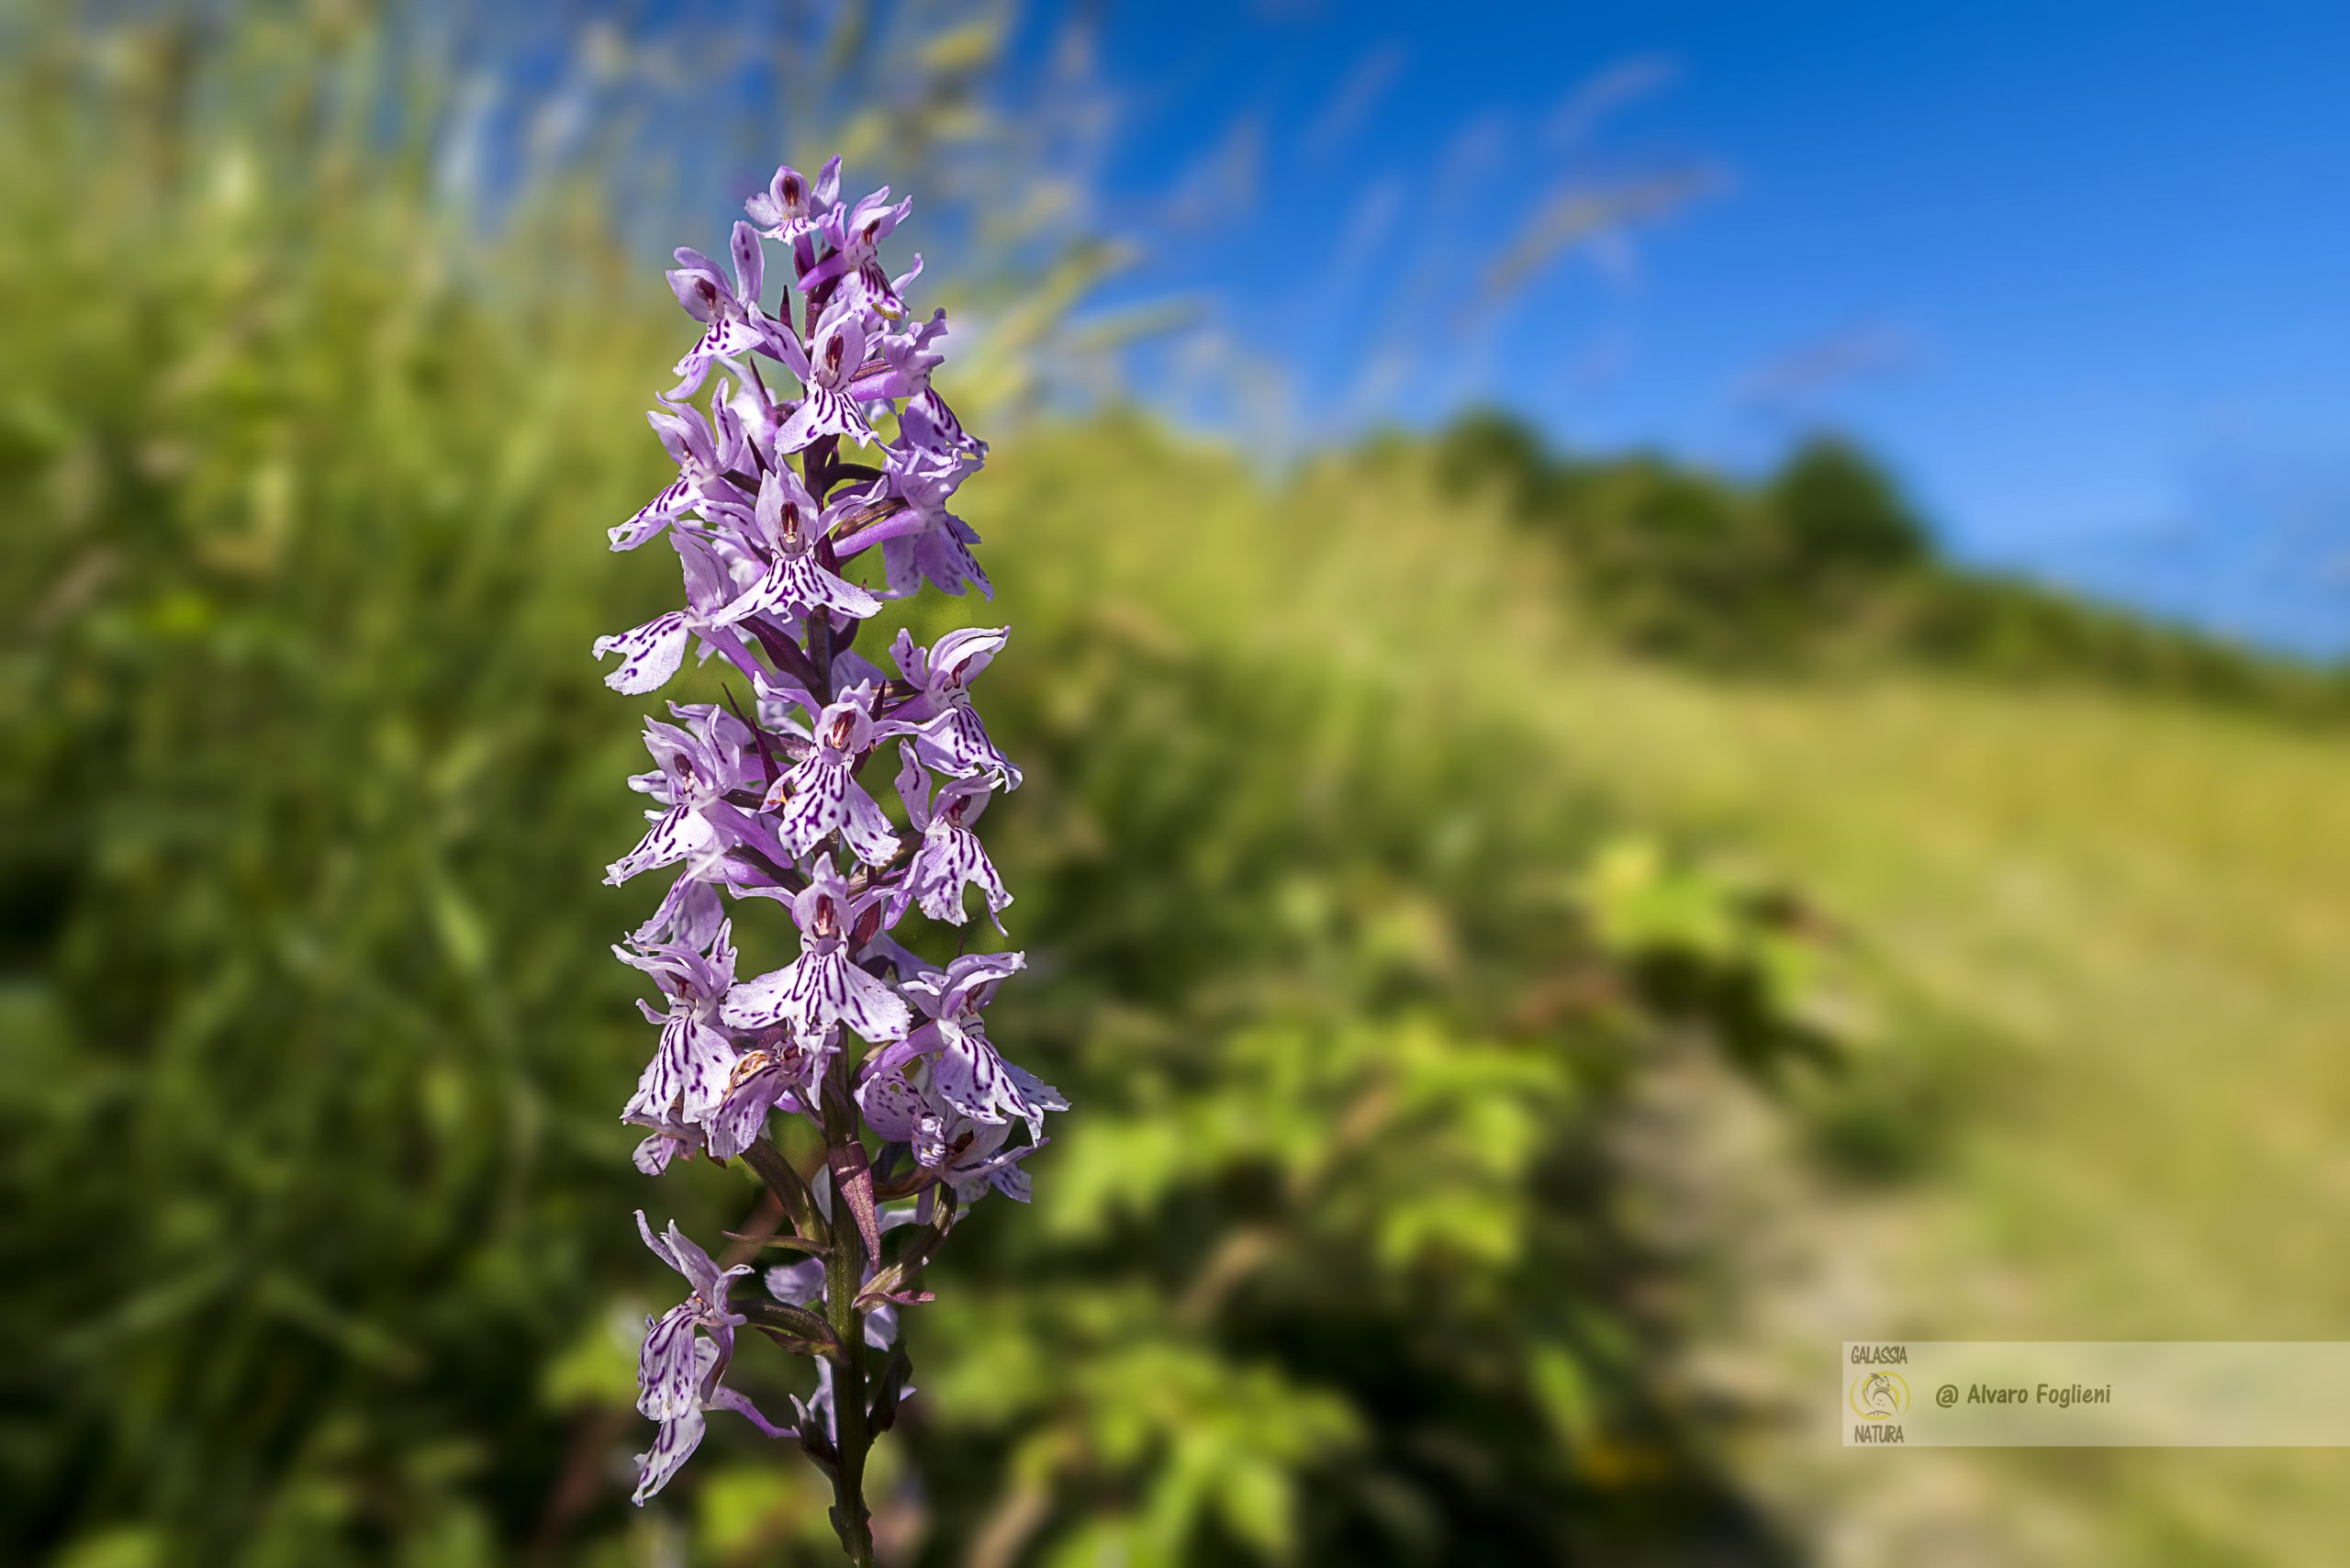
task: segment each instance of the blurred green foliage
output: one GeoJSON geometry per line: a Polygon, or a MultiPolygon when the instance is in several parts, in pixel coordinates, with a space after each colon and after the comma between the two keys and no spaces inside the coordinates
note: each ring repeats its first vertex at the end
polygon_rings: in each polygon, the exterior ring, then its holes
{"type": "MultiPolygon", "coordinates": [[[[85,30],[17,17],[0,109],[11,144],[51,150],[0,166],[0,591],[7,627],[0,785],[0,1556],[99,1568],[188,1563],[742,1562],[829,1555],[812,1479],[793,1455],[727,1429],[655,1510],[625,1506],[632,1319],[664,1285],[626,1217],[640,1204],[707,1234],[743,1225],[756,1193],[733,1169],[637,1177],[614,1112],[648,1044],[607,945],[644,901],[597,886],[598,868],[632,836],[637,709],[602,689],[587,646],[674,595],[674,584],[601,538],[661,477],[640,413],[681,338],[657,274],[627,254],[592,186],[550,187],[487,238],[441,206],[420,143],[382,130],[404,78],[367,13],[332,8],[85,30]]],[[[1671,918],[1643,918],[1590,879],[1628,826],[1572,782],[1582,721],[1489,676],[1555,657],[1556,612],[1502,522],[1428,528],[1442,489],[1334,468],[1277,490],[1232,463],[1112,419],[1017,437],[970,495],[1002,596],[916,613],[1004,618],[1016,638],[989,677],[990,719],[1031,780],[991,822],[1035,972],[1001,1004],[1000,1038],[1077,1100],[1028,1209],[986,1204],[959,1236],[910,1331],[921,1392],[885,1452],[877,1504],[898,1554],[940,1562],[1461,1562],[1774,1551],[1658,1372],[1675,1329],[1674,1264],[1626,1222],[1610,1120],[1646,1061],[1723,1039],[1761,1058],[1804,1041],[1805,935],[1739,890],[1656,864],[1671,918]]],[[[1022,337],[968,368],[971,415],[1010,418],[1022,337]]]]}

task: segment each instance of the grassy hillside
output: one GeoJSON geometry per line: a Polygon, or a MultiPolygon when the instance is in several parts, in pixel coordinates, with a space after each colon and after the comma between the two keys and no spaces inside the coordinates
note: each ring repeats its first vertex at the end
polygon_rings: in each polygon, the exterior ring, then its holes
{"type": "MultiPolygon", "coordinates": [[[[2350,935],[2350,745],[2166,703],[2078,692],[2007,693],[1905,678],[1812,691],[1721,690],[1656,674],[1593,667],[1572,679],[1576,700],[1609,716],[1614,745],[1596,768],[1662,812],[1775,865],[1791,866],[1855,931],[1905,1006],[1881,1043],[1888,1052],[1930,1051],[1958,1128],[1929,1178],[1872,1200],[1827,1204],[1802,1218],[1855,1291],[1783,1306],[1782,1330],[1996,1338],[2331,1338],[2350,1320],[2350,1279],[2338,1241],[2350,1219],[2350,1077],[2339,1051],[2350,1030],[2350,980],[2339,959],[2350,935]]],[[[1937,1456],[1933,1471],[1964,1477],[1971,1506],[1895,1516],[1881,1495],[1872,1511],[1889,1534],[1980,1540],[1979,1561],[2013,1561],[2019,1537],[2056,1561],[2322,1562],[2344,1524],[2337,1455],[2179,1453],[1937,1456]]],[[[1866,1510],[1864,1476],[1811,1474],[1866,1510]]]]}
{"type": "MultiPolygon", "coordinates": [[[[1852,1071],[1796,1090],[1809,1132],[1779,1156],[1806,1168],[1759,1218],[1795,1277],[1742,1279],[1723,1332],[1770,1361],[1794,1398],[1817,1385],[1820,1348],[1869,1332],[1961,1338],[2333,1338],[2350,1311],[2350,1276],[2336,1242],[2350,1216],[2350,1078],[2338,1051],[2349,1030],[2350,743],[2204,701],[2098,689],[2095,679],[2022,689],[1917,672],[1730,682],[1621,656],[1557,610],[1555,567],[1472,508],[1427,521],[1393,484],[1331,467],[1278,496],[1259,496],[1217,459],[1166,454],[1097,465],[1111,431],[1027,442],[1008,462],[993,503],[1024,575],[1087,573],[1149,608],[1160,635],[1304,644],[1538,737],[1547,762],[1515,781],[1525,798],[1582,799],[1756,885],[1799,887],[1841,932],[1852,1071]],[[1819,1161],[1856,1137],[1871,1159],[1819,1161]]],[[[1831,1558],[1889,1562],[1937,1538],[1964,1561],[2311,1562],[2347,1520],[2325,1454],[1909,1455],[1905,1481],[1819,1459],[1802,1411],[1792,1428],[1760,1420],[1740,1451],[1831,1558]]]]}

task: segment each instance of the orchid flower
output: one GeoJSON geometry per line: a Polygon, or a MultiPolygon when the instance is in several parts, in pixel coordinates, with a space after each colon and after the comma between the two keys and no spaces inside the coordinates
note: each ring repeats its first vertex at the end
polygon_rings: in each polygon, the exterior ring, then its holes
{"type": "Polygon", "coordinates": [[[781,358],[781,344],[789,341],[761,310],[759,301],[764,276],[764,258],[757,233],[751,223],[737,220],[731,236],[732,287],[709,259],[694,249],[679,248],[674,254],[680,266],[666,274],[681,308],[707,327],[701,338],[677,364],[673,371],[683,379],[670,395],[673,398],[690,396],[700,386],[711,365],[760,349],[781,358]]]}
{"type": "Polygon", "coordinates": [[[720,689],[643,725],[652,767],[628,781],[649,803],[642,836],[606,869],[611,885],[672,868],[669,887],[614,954],[658,989],[638,1006],[659,1037],[620,1114],[638,1134],[632,1162],[650,1178],[694,1157],[744,1161],[768,1187],[770,1238],[806,1256],[765,1271],[766,1293],[731,1294],[751,1262],[722,1268],[673,1224],[658,1237],[638,1214],[645,1244],[688,1282],[688,1299],[647,1322],[639,1359],[639,1408],[658,1428],[637,1465],[635,1502],[660,1493],[706,1438],[709,1411],[732,1408],[768,1436],[794,1436],[832,1481],[834,1525],[852,1561],[869,1568],[874,1549],[862,1484],[867,1450],[908,1394],[901,1310],[929,1299],[915,1281],[964,1209],[991,1192],[1026,1200],[1029,1159],[1067,1098],[997,1050],[983,1015],[1022,954],[960,954],[941,969],[920,955],[916,925],[961,947],[974,886],[998,932],[1013,896],[977,831],[992,796],[1022,780],[973,706],[971,683],[1006,646],[1006,628],[964,628],[920,647],[902,631],[890,648],[894,675],[850,644],[888,599],[991,587],[973,554],[979,538],[949,507],[986,458],[934,385],[948,332],[944,311],[909,323],[905,297],[922,265],[890,277],[878,250],[912,208],[884,190],[845,207],[837,158],[812,179],[783,165],[731,230],[727,272],[695,250],[677,250],[668,283],[700,330],[649,420],[678,472],[608,539],[621,552],[666,537],[680,560],[684,604],[594,644],[613,690],[647,694],[682,675],[696,646],[720,689]],[[725,1382],[746,1326],[816,1361],[815,1393],[779,1428],[725,1382]],[[901,828],[876,798],[867,771],[894,740],[901,828]],[[791,268],[769,314],[764,241],[789,246],[791,268]],[[744,980],[736,939],[789,960],[744,980]],[[884,588],[868,589],[845,572],[878,548],[884,588]],[[761,376],[757,357],[781,362],[800,385],[761,376]],[[798,1120],[811,1137],[780,1140],[778,1118],[798,1120]],[[845,442],[878,451],[868,463],[845,460],[845,442]],[[815,1146],[822,1157],[796,1165],[785,1149],[815,1146]]]}

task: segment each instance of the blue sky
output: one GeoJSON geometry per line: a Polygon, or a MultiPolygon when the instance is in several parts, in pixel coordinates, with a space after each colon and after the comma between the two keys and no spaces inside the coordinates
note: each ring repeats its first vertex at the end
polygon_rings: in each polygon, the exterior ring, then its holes
{"type": "Polygon", "coordinates": [[[1766,463],[1796,431],[1824,422],[1857,431],[1890,458],[1959,553],[2031,567],[2292,646],[2350,646],[2350,599],[2336,574],[2350,539],[2350,8],[2267,6],[1587,5],[1516,8],[1297,4],[1110,7],[1098,44],[1119,126],[1101,173],[1113,215],[1150,233],[1150,262],[1123,291],[1198,298],[1203,327],[1140,359],[1144,389],[1193,420],[1320,441],[1384,420],[1431,421],[1471,401],[1505,402],[1585,449],[1652,443],[1739,468],[1766,463]],[[1524,243],[1549,215],[1574,237],[1548,250],[1524,243]]]}

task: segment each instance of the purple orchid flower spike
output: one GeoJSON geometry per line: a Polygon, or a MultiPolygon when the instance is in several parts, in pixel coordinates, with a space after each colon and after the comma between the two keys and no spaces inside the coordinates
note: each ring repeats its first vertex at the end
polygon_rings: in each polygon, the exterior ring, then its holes
{"type": "Polygon", "coordinates": [[[916,689],[915,695],[893,715],[914,730],[916,750],[925,767],[961,778],[987,770],[1002,775],[1008,790],[1020,784],[1022,774],[993,744],[970,700],[969,685],[1008,641],[1007,629],[966,628],[946,634],[927,651],[914,644],[910,634],[902,630],[892,645],[891,654],[903,678],[916,689]]]}
{"type": "Polygon", "coordinates": [[[772,557],[759,579],[715,617],[722,623],[733,623],[755,615],[780,612],[795,620],[820,608],[863,619],[879,611],[881,600],[820,565],[816,558],[815,543],[853,504],[842,501],[830,510],[820,510],[797,476],[786,468],[763,475],[755,510],[757,536],[772,557]]]}
{"type": "Polygon", "coordinates": [[[733,982],[735,964],[730,924],[722,926],[708,956],[687,947],[662,946],[637,953],[616,946],[615,956],[655,978],[668,1001],[666,1013],[640,1002],[644,1017],[661,1028],[658,1048],[641,1074],[637,1089],[623,1111],[623,1118],[651,1125],[699,1124],[719,1107],[730,1082],[738,1053],[719,1024],[722,1006],[733,982]]]}
{"type": "Polygon", "coordinates": [[[804,386],[804,398],[778,431],[775,442],[779,453],[798,453],[824,436],[847,437],[867,446],[878,440],[859,407],[854,386],[866,363],[871,334],[865,312],[852,297],[836,297],[811,331],[807,349],[786,338],[781,344],[782,357],[804,386]]]}
{"type": "Polygon", "coordinates": [[[886,864],[898,851],[898,838],[878,803],[855,777],[866,753],[879,739],[903,733],[907,727],[893,721],[876,721],[870,713],[876,689],[862,682],[822,709],[813,728],[813,744],[807,756],[773,783],[762,803],[762,810],[781,812],[779,834],[784,846],[795,856],[807,853],[829,834],[838,832],[861,860],[875,867],[886,864]]]}
{"type": "Polygon", "coordinates": [[[911,1020],[905,1002],[885,983],[851,962],[845,946],[848,935],[866,913],[890,899],[889,890],[877,888],[853,897],[827,855],[818,860],[806,888],[791,899],[791,912],[804,944],[800,957],[784,969],[736,985],[727,998],[721,1015],[737,1029],[765,1029],[789,1023],[804,1036],[841,1023],[867,1040],[878,1044],[902,1036],[911,1020]]]}
{"type": "Polygon", "coordinates": [[[911,745],[901,745],[901,767],[895,784],[912,826],[923,834],[900,896],[901,914],[908,899],[915,902],[927,917],[958,925],[966,923],[965,889],[973,882],[979,885],[998,931],[1003,930],[1000,913],[1013,899],[972,828],[992,794],[997,776],[990,774],[948,782],[932,801],[929,777],[911,745]]]}
{"type": "Polygon", "coordinates": [[[779,359],[785,336],[759,307],[764,274],[764,255],[752,223],[737,220],[731,234],[730,250],[733,276],[732,287],[707,256],[687,247],[674,252],[679,266],[666,274],[681,308],[707,327],[701,338],[673,367],[681,383],[669,394],[674,398],[688,397],[700,386],[711,364],[760,349],[779,359]]]}
{"type": "Polygon", "coordinates": [[[770,1300],[729,1302],[743,1266],[722,1269],[673,1226],[646,1244],[688,1280],[689,1299],[648,1325],[640,1357],[640,1407],[659,1428],[638,1464],[636,1502],[659,1493],[702,1441],[710,1411],[733,1408],[769,1436],[787,1435],[724,1381],[746,1323],[817,1361],[815,1398],[793,1401],[801,1444],[832,1481],[835,1530],[853,1562],[875,1560],[863,1481],[867,1452],[907,1388],[898,1307],[925,1299],[919,1277],[966,1203],[990,1190],[1026,1198],[1025,1160],[1066,1098],[996,1050],[981,1015],[1020,954],[968,955],[937,969],[891,933],[910,917],[963,928],[975,884],[998,931],[1013,896],[978,834],[992,795],[1021,781],[973,708],[970,685],[1006,640],[1002,628],[949,632],[926,649],[898,634],[892,675],[851,645],[885,600],[938,588],[992,592],[954,498],[987,456],[933,384],[946,356],[946,313],[907,323],[903,298],[922,263],[891,278],[878,251],[912,207],[882,191],[845,207],[837,158],[812,179],[782,165],[730,234],[729,270],[688,249],[668,281],[700,330],[650,421],[677,467],[677,479],[608,537],[622,552],[665,537],[679,556],[684,605],[595,644],[613,689],[641,695],[674,678],[690,653],[732,666],[724,704],[677,705],[644,729],[655,767],[629,780],[650,802],[643,836],[606,872],[615,885],[666,867],[674,879],[618,956],[653,979],[660,997],[639,1006],[660,1037],[621,1118],[643,1131],[632,1159],[649,1176],[696,1155],[743,1161],[762,1179],[805,1260],[769,1272],[770,1300]],[[740,981],[731,913],[782,902],[798,932],[798,954],[785,966],[740,981]],[[906,828],[897,828],[859,777],[883,741],[898,741],[906,828]],[[772,1126],[778,1112],[803,1121],[823,1146],[820,1165],[786,1153],[772,1126]],[[763,239],[789,247],[790,283],[767,314],[763,239]],[[885,588],[852,582],[848,565],[878,549],[885,588]],[[883,1232],[901,1224],[924,1227],[914,1247],[883,1249],[883,1232]],[[771,384],[754,355],[781,361],[799,379],[771,384]],[[878,1169],[867,1142],[877,1133],[890,1149],[878,1169]],[[878,454],[850,461],[845,441],[878,454]]]}

